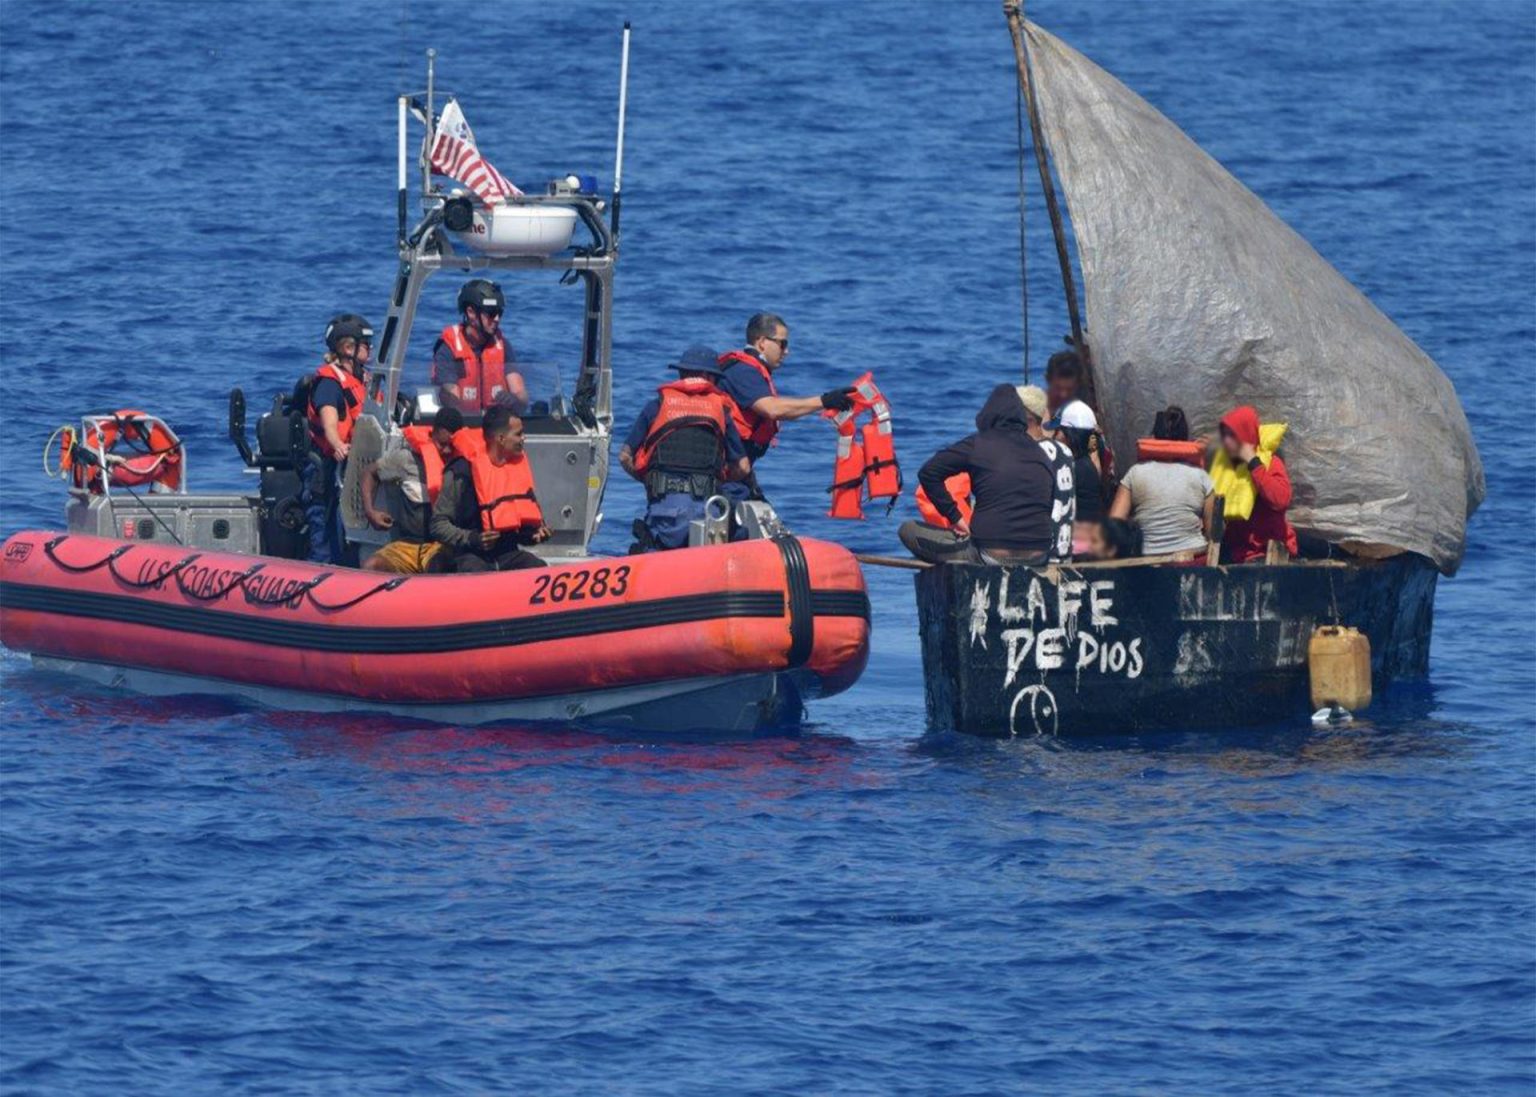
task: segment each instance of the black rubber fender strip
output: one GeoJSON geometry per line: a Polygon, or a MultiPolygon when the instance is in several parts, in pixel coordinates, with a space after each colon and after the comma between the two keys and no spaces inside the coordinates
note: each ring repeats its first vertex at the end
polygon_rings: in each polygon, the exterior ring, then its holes
{"type": "Polygon", "coordinates": [[[871,617],[871,608],[869,598],[866,592],[861,590],[819,590],[813,589],[811,593],[811,604],[816,617],[855,617],[868,621],[871,617]]]}
{"type": "Polygon", "coordinates": [[[784,563],[789,615],[790,641],[787,663],[789,669],[797,668],[808,662],[814,646],[815,612],[813,608],[808,565],[803,548],[796,537],[787,534],[774,538],[784,563]]]}

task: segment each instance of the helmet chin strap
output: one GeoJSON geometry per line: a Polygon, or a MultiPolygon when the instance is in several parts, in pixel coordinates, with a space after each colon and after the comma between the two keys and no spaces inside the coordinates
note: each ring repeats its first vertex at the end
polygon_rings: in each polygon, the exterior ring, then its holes
{"type": "Polygon", "coordinates": [[[465,315],[466,329],[475,332],[482,346],[489,344],[494,337],[494,331],[487,323],[482,312],[475,310],[473,322],[469,322],[468,314],[465,315]]]}
{"type": "Polygon", "coordinates": [[[351,373],[357,375],[362,372],[363,364],[355,344],[354,349],[350,354],[344,354],[339,351],[335,352],[337,359],[344,364],[351,373]]]}

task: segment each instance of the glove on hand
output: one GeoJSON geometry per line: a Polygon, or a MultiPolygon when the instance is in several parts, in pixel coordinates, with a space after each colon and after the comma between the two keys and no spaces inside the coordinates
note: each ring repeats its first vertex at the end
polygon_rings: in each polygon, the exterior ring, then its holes
{"type": "Polygon", "coordinates": [[[842,388],[834,389],[821,394],[820,401],[824,409],[840,412],[849,411],[853,405],[852,393],[856,391],[855,387],[849,386],[842,388]]]}

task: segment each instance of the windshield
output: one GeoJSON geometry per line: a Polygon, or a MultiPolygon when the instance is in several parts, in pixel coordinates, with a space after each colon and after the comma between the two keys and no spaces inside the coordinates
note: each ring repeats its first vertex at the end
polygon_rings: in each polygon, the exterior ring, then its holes
{"type": "Polygon", "coordinates": [[[459,329],[460,316],[439,311],[440,290],[457,294],[459,283],[449,278],[434,278],[422,298],[422,309],[413,328],[407,362],[405,391],[416,393],[416,415],[418,422],[442,406],[457,406],[471,422],[478,422],[479,408],[490,403],[509,403],[520,417],[531,420],[566,418],[571,412],[573,389],[580,374],[585,314],[584,294],[579,286],[563,285],[546,273],[522,274],[500,272],[500,285],[507,304],[497,326],[505,346],[504,387],[497,368],[488,377],[478,365],[465,370],[445,344],[449,330],[459,329]]]}
{"type": "Polygon", "coordinates": [[[569,409],[569,395],[563,387],[561,366],[555,361],[527,359],[519,354],[507,368],[508,389],[514,393],[520,388],[526,395],[526,401],[521,408],[515,407],[520,401],[514,401],[514,409],[525,418],[563,417],[569,409]]]}

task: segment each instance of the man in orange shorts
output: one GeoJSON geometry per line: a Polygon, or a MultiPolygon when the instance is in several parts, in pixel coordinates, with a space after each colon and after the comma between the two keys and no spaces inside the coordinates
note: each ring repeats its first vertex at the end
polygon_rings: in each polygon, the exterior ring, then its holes
{"type": "MultiPolygon", "coordinates": [[[[429,528],[434,491],[424,463],[430,455],[403,446],[387,454],[363,472],[362,495],[368,522],[376,529],[390,530],[391,539],[364,562],[364,569],[405,574],[442,572],[448,557],[442,553],[443,545],[430,537],[429,528]],[[382,509],[377,505],[381,497],[384,505],[382,509]]],[[[455,408],[442,408],[434,417],[428,443],[436,452],[438,470],[457,456],[454,446],[455,433],[463,427],[463,415],[455,408]]]]}

